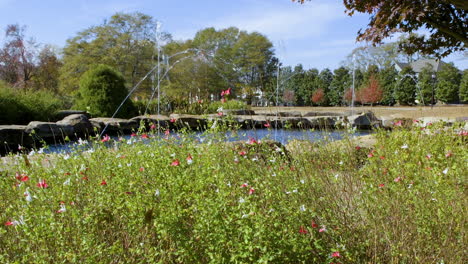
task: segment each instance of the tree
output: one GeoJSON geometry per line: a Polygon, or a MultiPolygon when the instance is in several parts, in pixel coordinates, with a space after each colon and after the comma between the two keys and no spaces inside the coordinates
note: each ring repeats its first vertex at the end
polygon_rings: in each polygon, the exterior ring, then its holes
{"type": "Polygon", "coordinates": [[[343,101],[344,92],[351,86],[351,78],[352,78],[349,72],[349,70],[344,67],[340,67],[334,71],[333,80],[331,81],[328,96],[329,101],[330,105],[341,105],[343,101]]]}
{"type": "Polygon", "coordinates": [[[38,63],[37,63],[34,76],[32,78],[33,83],[36,90],[45,89],[43,90],[48,90],[54,93],[59,93],[59,82],[60,70],[62,63],[59,59],[56,52],[52,46],[46,44],[39,53],[38,58],[38,63]]]}
{"type": "MultiPolygon", "coordinates": [[[[404,49],[409,55],[416,51],[420,51],[426,54],[434,54],[440,57],[446,56],[452,52],[465,50],[468,43],[467,33],[468,25],[468,2],[464,0],[447,0],[433,1],[403,0],[396,2],[392,1],[372,0],[342,0],[346,9],[346,13],[351,16],[357,13],[366,13],[370,15],[370,21],[366,29],[358,32],[357,40],[370,42],[374,44],[380,44],[386,38],[397,32],[410,33],[416,31],[421,28],[425,28],[429,30],[429,36],[411,36],[406,43],[401,43],[400,48],[404,49]]],[[[305,0],[291,0],[295,2],[305,3],[305,0]]]]}
{"type": "Polygon", "coordinates": [[[34,72],[35,66],[34,62],[37,45],[33,39],[26,40],[24,35],[25,27],[21,27],[17,24],[12,25],[8,25],[6,29],[5,36],[6,41],[3,47],[0,51],[0,79],[15,86],[24,87],[28,87],[34,72]]]}
{"type": "Polygon", "coordinates": [[[294,105],[296,100],[295,95],[293,90],[285,90],[283,94],[283,102],[287,104],[285,105],[294,105]]]}
{"type": "Polygon", "coordinates": [[[451,63],[442,65],[441,70],[437,74],[437,81],[436,91],[437,99],[442,102],[447,103],[454,103],[458,102],[459,87],[461,79],[461,75],[459,70],[451,63]]]}
{"type": "Polygon", "coordinates": [[[432,66],[431,65],[427,65],[427,66],[423,68],[418,77],[418,84],[420,91],[421,89],[421,94],[418,95],[418,100],[422,102],[424,102],[424,104],[431,104],[435,103],[435,99],[433,103],[433,95],[435,98],[435,94],[433,94],[435,89],[435,80],[431,77],[436,74],[435,73],[432,66]]]}
{"type": "Polygon", "coordinates": [[[374,74],[370,76],[368,83],[364,87],[359,90],[359,97],[358,95],[359,101],[363,104],[370,104],[372,105],[381,101],[383,97],[383,91],[380,84],[379,80],[374,74]]]}
{"type": "MultiPolygon", "coordinates": [[[[135,86],[149,71],[155,65],[158,58],[155,49],[156,41],[162,43],[171,39],[167,33],[160,33],[161,37],[157,40],[155,39],[154,30],[156,27],[156,21],[150,16],[137,12],[135,13],[116,13],[109,20],[98,26],[93,26],[83,31],[79,32],[77,36],[67,40],[67,43],[63,51],[63,60],[64,64],[61,71],[61,90],[68,93],[75,91],[78,87],[81,75],[89,69],[90,65],[97,63],[103,63],[111,66],[121,72],[127,81],[128,88],[135,86]]],[[[148,92],[152,86],[149,77],[146,82],[142,83],[141,87],[138,91],[148,92]]]]}
{"type": "Polygon", "coordinates": [[[383,97],[381,101],[381,104],[387,105],[391,105],[395,104],[394,92],[396,83],[396,79],[398,75],[398,74],[394,67],[393,66],[389,66],[382,69],[379,74],[379,79],[381,87],[383,91],[383,97]]]}
{"type": "MultiPolygon", "coordinates": [[[[320,101],[320,105],[327,105],[329,100],[328,101],[328,96],[330,85],[333,79],[333,73],[327,68],[325,68],[325,69],[321,71],[316,80],[316,88],[315,92],[321,89],[323,94],[323,98],[320,101]]],[[[318,102],[314,102],[312,103],[316,103],[318,102]]]]}
{"type": "MultiPolygon", "coordinates": [[[[125,86],[125,81],[122,75],[111,67],[103,64],[92,65],[89,70],[83,74],[81,78],[78,98],[76,102],[76,107],[80,109],[86,109],[94,116],[99,116],[108,117],[112,116],[119,106],[127,96],[128,92],[125,86]]],[[[134,107],[131,101],[127,100],[116,116],[121,117],[128,117],[134,114],[134,107]]]]}
{"type": "Polygon", "coordinates": [[[316,89],[313,93],[311,100],[314,104],[321,105],[325,104],[326,99],[324,89],[322,88],[316,89]]]}
{"type": "Polygon", "coordinates": [[[461,102],[463,102],[468,103],[468,69],[465,69],[463,72],[463,76],[460,84],[459,97],[461,102]]]}
{"type": "Polygon", "coordinates": [[[405,67],[399,74],[395,89],[395,94],[394,92],[395,100],[401,105],[413,105],[415,101],[416,88],[415,75],[414,71],[409,67],[405,67]]]}

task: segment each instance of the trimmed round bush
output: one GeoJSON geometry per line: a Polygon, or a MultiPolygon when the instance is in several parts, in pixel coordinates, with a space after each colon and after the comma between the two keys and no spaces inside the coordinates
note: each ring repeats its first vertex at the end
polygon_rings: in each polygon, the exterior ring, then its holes
{"type": "MultiPolygon", "coordinates": [[[[83,74],[80,81],[80,85],[78,95],[76,102],[76,107],[80,109],[87,110],[92,116],[107,117],[112,116],[129,92],[125,86],[125,81],[122,75],[111,67],[103,64],[99,64],[91,67],[88,71],[83,74]]],[[[130,100],[127,100],[118,112],[116,117],[129,117],[135,113],[135,108],[133,104],[130,100]]]]}

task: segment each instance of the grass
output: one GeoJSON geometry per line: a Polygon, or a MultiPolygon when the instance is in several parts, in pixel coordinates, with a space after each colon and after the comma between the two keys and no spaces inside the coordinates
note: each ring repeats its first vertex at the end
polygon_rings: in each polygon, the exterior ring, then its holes
{"type": "Polygon", "coordinates": [[[302,149],[291,152],[268,143],[229,144],[218,141],[199,143],[190,136],[143,144],[144,136],[117,143],[112,140],[96,143],[92,151],[52,156],[44,154],[10,156],[10,166],[0,171],[0,220],[4,223],[0,228],[0,263],[308,263],[466,263],[466,204],[467,136],[459,132],[458,127],[444,128],[441,123],[422,128],[415,126],[409,130],[396,128],[393,132],[378,131],[376,145],[370,149],[355,145],[352,140],[345,140],[340,144],[304,144],[302,149]]]}

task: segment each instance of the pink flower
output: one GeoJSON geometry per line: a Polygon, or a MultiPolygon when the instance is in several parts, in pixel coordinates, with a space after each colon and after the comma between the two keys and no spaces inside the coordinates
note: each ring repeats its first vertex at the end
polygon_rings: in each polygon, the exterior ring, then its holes
{"type": "Polygon", "coordinates": [[[143,134],[142,133],[141,138],[146,139],[150,138],[149,137],[147,134],[143,134]]]}
{"type": "Polygon", "coordinates": [[[394,182],[399,182],[403,179],[400,177],[398,177],[394,179],[394,182]]]}
{"type": "Polygon", "coordinates": [[[445,155],[445,157],[449,158],[449,157],[453,156],[453,153],[450,151],[448,151],[445,155]]]}
{"type": "Polygon", "coordinates": [[[270,123],[268,122],[264,124],[264,127],[269,128],[270,128],[270,123]]]}
{"type": "Polygon", "coordinates": [[[7,221],[7,223],[6,221],[4,225],[7,226],[12,226],[15,224],[11,221],[7,221]]]}
{"type": "Polygon", "coordinates": [[[377,186],[380,188],[382,188],[386,185],[382,183],[377,186]]]}
{"type": "Polygon", "coordinates": [[[229,88],[223,93],[226,95],[230,95],[231,91],[231,88],[229,88]]]}
{"type": "Polygon", "coordinates": [[[247,194],[252,195],[255,191],[255,189],[254,188],[250,188],[249,191],[249,193],[247,194]]]}
{"type": "Polygon", "coordinates": [[[302,234],[307,234],[308,233],[307,229],[303,226],[300,226],[299,233],[302,234]]]}
{"type": "Polygon", "coordinates": [[[217,115],[219,116],[223,116],[223,112],[218,112],[217,115]]]}
{"type": "Polygon", "coordinates": [[[139,170],[141,172],[143,172],[145,170],[144,167],[140,167],[139,170]]]}
{"type": "Polygon", "coordinates": [[[244,183],[239,187],[242,188],[248,187],[248,184],[247,183],[244,183]]]}
{"type": "Polygon", "coordinates": [[[203,102],[203,100],[198,100],[197,102],[200,104],[204,103],[203,102]]]}
{"type": "Polygon", "coordinates": [[[225,91],[223,89],[220,95],[223,97],[224,97],[225,93],[225,91]]]}
{"type": "Polygon", "coordinates": [[[223,97],[221,100],[222,103],[225,103],[226,101],[225,97],[224,99],[223,97]]]}
{"type": "Polygon", "coordinates": [[[170,131],[168,128],[165,132],[165,135],[168,136],[170,135],[170,131]]]}
{"type": "Polygon", "coordinates": [[[398,120],[398,121],[394,123],[394,126],[402,126],[402,122],[403,124],[402,120],[398,120]]]}
{"type": "Polygon", "coordinates": [[[175,118],[171,118],[170,121],[171,123],[175,123],[177,120],[175,118]]]}
{"type": "Polygon", "coordinates": [[[175,159],[171,164],[170,166],[179,166],[180,164],[179,160],[177,159],[175,159]]]}
{"type": "Polygon", "coordinates": [[[245,156],[247,153],[244,151],[240,151],[238,154],[241,156],[245,156]]]}
{"type": "Polygon", "coordinates": [[[461,136],[468,136],[468,130],[463,130],[459,132],[458,135],[461,136]]]}
{"type": "Polygon", "coordinates": [[[156,129],[156,125],[154,124],[153,123],[150,127],[151,131],[152,130],[156,129]]]}
{"type": "Polygon", "coordinates": [[[369,153],[367,156],[369,157],[367,158],[371,158],[374,157],[373,153],[369,153]]]}
{"type": "Polygon", "coordinates": [[[45,180],[40,180],[37,184],[36,186],[40,188],[48,188],[48,185],[45,180]]]}
{"type": "Polygon", "coordinates": [[[131,137],[136,137],[137,135],[137,134],[133,132],[132,134],[131,132],[131,137]]]}
{"type": "Polygon", "coordinates": [[[249,137],[249,141],[248,144],[253,145],[254,144],[258,144],[257,140],[253,139],[255,138],[249,137]]]}
{"type": "Polygon", "coordinates": [[[101,180],[103,181],[99,184],[102,186],[107,185],[107,182],[105,180],[101,180]]]}
{"type": "Polygon", "coordinates": [[[337,250],[335,253],[334,251],[331,255],[332,258],[340,258],[341,256],[339,252],[337,250]]]}
{"type": "Polygon", "coordinates": [[[102,142],[106,142],[110,140],[110,137],[106,134],[101,141],[102,142]]]}
{"type": "Polygon", "coordinates": [[[355,148],[356,150],[360,150],[362,148],[360,146],[356,146],[355,148]]]}
{"type": "Polygon", "coordinates": [[[326,232],[326,227],[323,227],[319,229],[319,233],[326,232]]]}

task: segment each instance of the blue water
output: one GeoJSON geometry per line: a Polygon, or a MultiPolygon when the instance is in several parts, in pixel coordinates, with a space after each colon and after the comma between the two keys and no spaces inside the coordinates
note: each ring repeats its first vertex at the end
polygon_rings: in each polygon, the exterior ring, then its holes
{"type": "MultiPolygon", "coordinates": [[[[172,139],[179,140],[183,137],[189,137],[198,142],[203,143],[211,141],[248,141],[253,139],[257,141],[266,140],[272,140],[277,141],[285,145],[291,140],[305,140],[313,142],[328,140],[338,140],[350,135],[357,136],[367,135],[371,133],[371,131],[357,131],[352,134],[350,134],[345,131],[333,131],[311,130],[295,130],[279,129],[277,130],[260,129],[256,130],[239,130],[232,132],[228,132],[221,134],[205,134],[202,132],[195,132],[197,133],[182,136],[176,133],[171,133],[170,138],[172,139]]],[[[44,153],[69,153],[79,151],[85,151],[93,148],[93,142],[86,142],[80,145],[75,142],[73,143],[50,145],[44,150],[44,153]]],[[[133,137],[129,135],[118,137],[110,137],[114,140],[105,143],[110,147],[115,145],[115,143],[120,141],[128,143],[133,141],[133,143],[137,142],[148,143],[157,140],[168,139],[163,133],[160,135],[152,135],[147,139],[143,139],[139,136],[133,137]]],[[[116,145],[125,145],[125,143],[120,143],[116,145]]]]}

